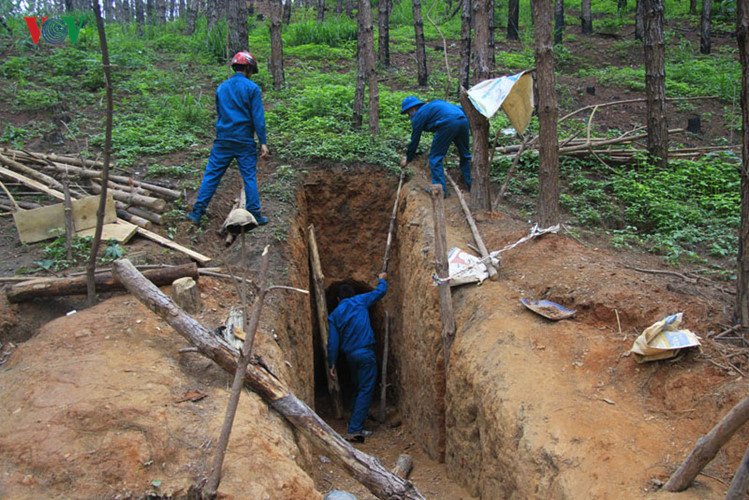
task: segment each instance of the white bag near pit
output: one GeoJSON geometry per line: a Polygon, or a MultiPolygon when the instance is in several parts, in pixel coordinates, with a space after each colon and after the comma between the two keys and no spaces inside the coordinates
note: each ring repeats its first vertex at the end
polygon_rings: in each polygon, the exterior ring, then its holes
{"type": "Polygon", "coordinates": [[[527,72],[523,72],[516,74],[483,81],[472,87],[467,92],[469,98],[475,108],[489,120],[501,108],[505,112],[513,126],[519,134],[523,133],[528,125],[534,108],[533,81],[531,74],[527,72]]]}
{"type": "MultiPolygon", "coordinates": [[[[448,259],[450,280],[449,284],[451,287],[471,283],[481,283],[489,277],[489,274],[485,264],[481,262],[481,259],[462,250],[456,247],[452,247],[448,253],[448,259]]],[[[498,259],[492,258],[493,264],[498,265],[498,259]]]]}
{"type": "Polygon", "coordinates": [[[635,355],[635,360],[640,363],[672,358],[676,356],[680,349],[701,345],[698,337],[692,331],[680,328],[683,313],[679,312],[662,319],[649,327],[636,339],[630,351],[635,355]]]}

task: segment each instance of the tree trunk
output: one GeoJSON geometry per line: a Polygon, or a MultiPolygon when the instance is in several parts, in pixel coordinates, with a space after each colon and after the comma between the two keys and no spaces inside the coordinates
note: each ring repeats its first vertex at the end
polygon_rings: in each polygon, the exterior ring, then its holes
{"type": "Polygon", "coordinates": [[[421,0],[412,0],[412,5],[415,35],[416,60],[417,64],[417,75],[418,85],[422,87],[426,87],[428,77],[426,56],[425,41],[423,27],[423,23],[421,11],[421,0]]]}
{"type": "Polygon", "coordinates": [[[519,0],[508,0],[508,10],[507,33],[507,40],[519,40],[519,0]]]}
{"type": "Polygon", "coordinates": [[[643,4],[644,24],[644,51],[646,75],[647,123],[648,137],[647,144],[648,152],[655,164],[661,168],[666,168],[668,161],[668,131],[665,106],[665,57],[663,31],[663,5],[662,0],[641,0],[643,4]]]}
{"type": "Polygon", "coordinates": [[[703,54],[711,54],[711,20],[712,0],[702,0],[702,10],[700,28],[700,52],[703,54]]]}
{"type": "MultiPolygon", "coordinates": [[[[113,9],[112,1],[110,0],[106,0],[103,5],[104,9],[105,17],[106,21],[111,22],[114,20],[113,9]]],[[[35,11],[31,8],[31,12],[35,11]]]]}
{"type": "Polygon", "coordinates": [[[554,30],[554,44],[561,44],[563,40],[563,36],[565,27],[564,12],[564,0],[555,0],[554,30]]]}
{"type": "Polygon", "coordinates": [[[495,29],[495,0],[489,0],[489,42],[490,62],[490,66],[493,72],[496,68],[496,61],[495,52],[496,48],[495,29]]]}
{"type": "Polygon", "coordinates": [[[377,78],[375,68],[375,61],[372,13],[370,0],[359,0],[358,9],[358,43],[359,49],[358,58],[361,62],[360,70],[363,69],[363,79],[367,84],[369,88],[369,127],[372,134],[379,134],[379,91],[377,78]]]}
{"type": "Polygon", "coordinates": [[[460,91],[461,87],[466,88],[470,88],[470,72],[471,50],[471,0],[462,0],[461,21],[460,63],[458,89],[458,98],[460,98],[460,91]]]}
{"type": "MultiPolygon", "coordinates": [[[[379,498],[420,499],[424,498],[414,486],[385,469],[378,460],[354,448],[339,435],[263,366],[250,362],[245,375],[245,385],[262,397],[269,405],[331,458],[379,498]]],[[[175,305],[172,300],[142,277],[128,260],[120,260],[114,263],[115,275],[136,298],[157,314],[200,351],[229,373],[235,373],[238,353],[175,305]]]]}
{"type": "Polygon", "coordinates": [[[667,491],[675,492],[684,490],[688,487],[700,472],[716,455],[721,448],[749,418],[749,396],[734,406],[707,434],[699,438],[695,446],[686,459],[672,475],[663,488],[667,491]]]}
{"type": "Polygon", "coordinates": [[[248,50],[248,32],[247,21],[246,2],[237,0],[229,0],[226,5],[227,9],[228,48],[228,53],[232,55],[240,51],[248,50]]]}
{"type": "Polygon", "coordinates": [[[283,11],[283,4],[282,0],[270,0],[270,13],[271,17],[270,24],[271,48],[271,56],[269,63],[273,81],[273,86],[276,91],[283,87],[285,81],[282,33],[282,22],[281,18],[283,11]]]}
{"type": "Polygon", "coordinates": [[[289,23],[290,25],[292,10],[292,4],[291,0],[282,0],[282,9],[283,23],[288,25],[289,23]]]}
{"type": "Polygon", "coordinates": [[[697,0],[690,0],[689,13],[691,15],[696,15],[697,9],[697,0]]]}
{"type": "Polygon", "coordinates": [[[198,0],[188,0],[187,5],[187,17],[186,28],[185,35],[192,35],[195,31],[196,24],[198,12],[198,0]]]}
{"type": "Polygon", "coordinates": [[[748,446],[739,466],[733,478],[726,495],[726,500],[746,500],[749,487],[749,448],[748,446]]]}
{"type": "Polygon", "coordinates": [[[325,13],[325,0],[317,0],[317,21],[320,22],[324,21],[325,13]]]}
{"type": "Polygon", "coordinates": [[[353,13],[355,2],[354,4],[354,0],[346,0],[346,13],[349,18],[353,17],[353,13]]]}
{"type": "Polygon", "coordinates": [[[144,26],[145,22],[144,15],[144,9],[143,0],[134,0],[134,5],[135,15],[138,35],[142,36],[144,33],[144,26]]]}
{"type": "Polygon", "coordinates": [[[154,5],[155,0],[146,0],[146,14],[148,25],[152,25],[156,24],[155,13],[155,3],[154,5]]]}
{"type": "Polygon", "coordinates": [[[741,105],[742,115],[742,162],[740,174],[741,180],[741,222],[739,236],[739,244],[737,278],[737,293],[736,314],[742,327],[745,336],[749,336],[749,7],[745,0],[737,0],[737,27],[736,34],[742,70],[741,105]]]}
{"type": "Polygon", "coordinates": [[[489,121],[477,111],[468,98],[465,88],[461,88],[460,97],[461,105],[470,124],[472,140],[472,157],[471,175],[472,183],[470,195],[470,209],[475,210],[491,210],[489,170],[489,121]]]}
{"type": "Polygon", "coordinates": [[[158,24],[164,24],[166,21],[166,12],[167,8],[166,3],[167,0],[156,0],[156,10],[157,20],[158,24]]]}
{"type": "Polygon", "coordinates": [[[644,0],[636,0],[635,19],[635,40],[644,40],[644,0]]]}
{"type": "Polygon", "coordinates": [[[335,13],[338,15],[342,14],[343,10],[343,0],[337,0],[336,5],[335,13]]]}
{"type": "Polygon", "coordinates": [[[491,65],[491,58],[489,28],[490,0],[473,0],[473,4],[472,13],[474,21],[476,50],[476,70],[475,74],[477,83],[491,78],[493,69],[491,65]]]}
{"type": "Polygon", "coordinates": [[[357,49],[356,53],[357,67],[357,76],[354,99],[352,125],[354,129],[359,130],[361,129],[363,117],[364,99],[364,93],[366,82],[366,63],[364,59],[364,54],[362,46],[361,28],[359,31],[357,38],[357,49]]]}
{"type": "MultiPolygon", "coordinates": [[[[174,20],[175,18],[176,5],[176,1],[174,0],[169,0],[168,12],[168,16],[169,20],[174,20]]],[[[242,2],[236,2],[244,5],[245,1],[240,1],[242,2]]]]}
{"type": "Polygon", "coordinates": [[[555,80],[552,35],[552,0],[534,0],[533,18],[536,32],[535,39],[535,50],[538,99],[539,133],[539,190],[537,208],[539,222],[542,227],[548,227],[559,223],[559,169],[557,123],[558,112],[557,107],[557,99],[555,91],[555,80]]]}
{"type": "Polygon", "coordinates": [[[130,22],[132,19],[131,9],[129,0],[123,0],[123,22],[130,22]]]}
{"type": "Polygon", "coordinates": [[[593,33],[592,17],[591,12],[591,0],[581,0],[581,24],[582,34],[589,35],[593,33]]]}
{"type": "Polygon", "coordinates": [[[378,8],[379,9],[378,22],[378,52],[379,64],[384,68],[388,68],[390,65],[389,38],[389,19],[391,7],[391,0],[380,0],[378,8]]]}
{"type": "Polygon", "coordinates": [[[186,7],[186,0],[179,0],[178,5],[178,13],[177,13],[179,18],[184,18],[186,15],[187,10],[186,7]]]}

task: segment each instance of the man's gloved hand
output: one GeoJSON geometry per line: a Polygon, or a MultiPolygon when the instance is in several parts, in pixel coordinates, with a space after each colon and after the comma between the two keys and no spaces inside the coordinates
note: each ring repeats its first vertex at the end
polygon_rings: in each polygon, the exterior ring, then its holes
{"type": "Polygon", "coordinates": [[[402,157],[400,164],[401,168],[405,168],[408,164],[408,162],[405,157],[403,159],[402,157]]]}
{"type": "Polygon", "coordinates": [[[270,152],[268,147],[264,144],[263,143],[260,147],[260,157],[265,159],[266,158],[270,155],[270,152]]]}

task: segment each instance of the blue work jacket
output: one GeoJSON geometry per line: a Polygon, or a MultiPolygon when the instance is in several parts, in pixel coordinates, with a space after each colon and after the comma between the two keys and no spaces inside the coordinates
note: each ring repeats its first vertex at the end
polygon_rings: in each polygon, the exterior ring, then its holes
{"type": "Polygon", "coordinates": [[[433,132],[437,131],[440,127],[459,119],[465,119],[465,114],[460,106],[440,100],[434,100],[419,107],[411,118],[412,131],[411,140],[407,150],[406,159],[409,162],[413,160],[420,142],[422,131],[433,132]]]}
{"type": "Polygon", "coordinates": [[[388,286],[386,280],[380,279],[375,290],[367,293],[361,294],[342,300],[328,318],[329,329],[328,350],[328,361],[329,367],[333,367],[337,360],[339,349],[345,353],[349,353],[359,349],[375,345],[375,337],[370,322],[368,309],[386,294],[388,286]]]}
{"type": "Polygon", "coordinates": [[[241,72],[236,72],[233,76],[221,83],[215,93],[217,115],[216,128],[216,139],[249,144],[254,144],[254,137],[256,133],[260,144],[266,144],[266,131],[264,111],[262,101],[261,91],[258,85],[241,72]]]}

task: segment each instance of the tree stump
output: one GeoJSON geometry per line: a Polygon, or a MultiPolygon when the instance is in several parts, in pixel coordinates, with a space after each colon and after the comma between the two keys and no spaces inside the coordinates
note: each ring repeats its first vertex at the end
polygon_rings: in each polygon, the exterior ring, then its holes
{"type": "Polygon", "coordinates": [[[198,291],[197,283],[190,277],[176,279],[172,284],[173,294],[174,301],[183,309],[190,314],[194,314],[200,311],[202,307],[199,290],[198,291]]]}

